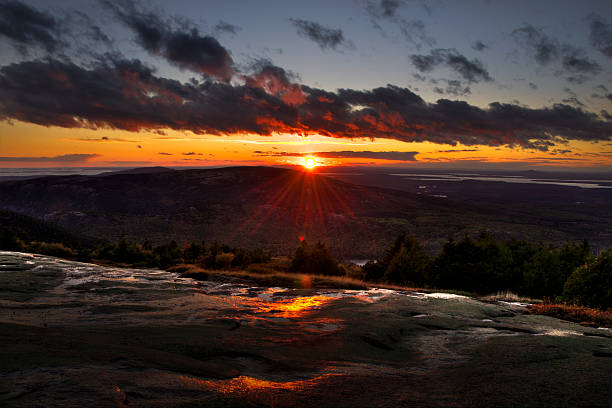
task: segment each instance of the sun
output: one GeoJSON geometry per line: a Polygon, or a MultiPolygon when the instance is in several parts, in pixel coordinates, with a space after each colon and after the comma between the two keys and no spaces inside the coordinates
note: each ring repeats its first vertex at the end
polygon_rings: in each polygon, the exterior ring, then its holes
{"type": "Polygon", "coordinates": [[[312,169],[317,166],[315,165],[317,164],[315,158],[313,157],[305,157],[304,163],[304,167],[308,169],[312,169]]]}

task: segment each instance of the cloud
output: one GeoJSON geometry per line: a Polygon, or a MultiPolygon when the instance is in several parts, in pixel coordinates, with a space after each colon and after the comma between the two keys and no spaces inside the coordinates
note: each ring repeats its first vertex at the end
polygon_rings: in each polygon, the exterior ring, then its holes
{"type": "Polygon", "coordinates": [[[136,34],[136,40],[149,54],[161,56],[180,68],[215,77],[224,81],[229,81],[233,75],[233,61],[229,53],[214,37],[200,34],[197,28],[185,20],[177,21],[173,24],[154,12],[142,10],[135,2],[126,0],[121,2],[108,0],[101,1],[128,27],[136,34]]]}
{"type": "Polygon", "coordinates": [[[39,47],[49,52],[53,52],[61,46],[60,35],[60,24],[57,19],[47,12],[39,11],[29,6],[18,1],[7,1],[0,3],[0,35],[8,38],[22,54],[27,54],[27,47],[39,47]]]}
{"type": "Polygon", "coordinates": [[[529,82],[528,85],[532,90],[537,90],[538,88],[538,87],[535,83],[529,82]]]}
{"type": "Polygon", "coordinates": [[[214,28],[216,32],[224,32],[232,34],[235,34],[242,29],[238,26],[234,25],[222,20],[220,20],[218,24],[216,24],[214,28]]]}
{"type": "Polygon", "coordinates": [[[602,71],[602,67],[595,61],[591,60],[582,49],[566,44],[561,44],[558,40],[547,35],[540,29],[535,28],[531,25],[526,25],[522,27],[514,30],[511,35],[516,40],[519,45],[523,46],[539,65],[544,66],[557,61],[561,60],[561,66],[565,72],[573,74],[567,77],[567,81],[571,83],[581,84],[588,80],[590,76],[597,75],[602,71]]]}
{"type": "Polygon", "coordinates": [[[590,31],[589,40],[591,45],[607,57],[612,58],[612,25],[599,16],[593,16],[593,20],[590,25],[590,31]]]}
{"type": "Polygon", "coordinates": [[[433,92],[440,94],[444,94],[458,96],[462,96],[471,94],[470,87],[462,85],[461,81],[453,80],[444,80],[444,79],[439,81],[444,81],[447,83],[446,88],[434,87],[433,92]]]}
{"type": "Polygon", "coordinates": [[[301,85],[301,100],[285,101],[282,93],[267,91],[260,86],[212,81],[191,81],[184,83],[158,76],[140,61],[108,56],[87,67],[51,59],[14,63],[0,68],[0,120],[15,120],[43,125],[69,128],[116,129],[131,131],[170,129],[198,134],[230,135],[241,134],[274,135],[278,134],[319,135],[340,138],[386,138],[409,142],[430,142],[442,144],[509,146],[545,150],[560,140],[609,141],[612,137],[612,123],[602,120],[597,114],[564,104],[534,109],[516,104],[494,102],[484,109],[465,102],[442,99],[429,104],[409,89],[390,85],[369,90],[340,89],[333,92],[301,85]]]}
{"type": "Polygon", "coordinates": [[[361,158],[385,160],[402,161],[407,162],[418,161],[414,156],[420,152],[384,151],[338,151],[316,152],[299,153],[293,152],[285,152],[255,151],[255,155],[270,157],[302,157],[313,156],[319,158],[361,158]]]}
{"type": "MultiPolygon", "coordinates": [[[[403,18],[398,14],[398,10],[401,6],[406,5],[404,1],[389,0],[373,1],[369,0],[366,4],[366,11],[370,17],[372,24],[382,35],[386,37],[386,33],[379,23],[379,21],[386,21],[398,27],[401,34],[404,38],[415,46],[419,51],[423,45],[432,46],[436,43],[436,39],[426,34],[425,25],[422,20],[408,20],[403,18]]],[[[429,6],[425,5],[427,11],[429,6]]]]}
{"type": "Polygon", "coordinates": [[[173,155],[172,153],[162,152],[158,152],[158,155],[173,155]]]}
{"type": "Polygon", "coordinates": [[[585,75],[581,74],[576,74],[578,75],[572,75],[566,78],[566,79],[569,83],[581,85],[589,79],[590,78],[585,75]]]}
{"type": "Polygon", "coordinates": [[[133,140],[118,138],[110,138],[106,136],[103,136],[99,138],[75,138],[69,139],[75,141],[88,142],[92,142],[105,143],[109,142],[130,143],[135,143],[139,142],[137,140],[133,140]]]}
{"type": "Polygon", "coordinates": [[[575,97],[570,97],[562,100],[562,102],[568,104],[573,105],[579,107],[584,107],[585,105],[575,97]]]}
{"type": "Polygon", "coordinates": [[[565,54],[562,60],[562,66],[568,71],[572,73],[579,74],[598,74],[603,68],[596,62],[591,60],[587,57],[583,55],[582,51],[572,47],[567,47],[565,50],[565,54]]]}
{"type": "Polygon", "coordinates": [[[592,98],[599,99],[606,99],[610,101],[612,101],[612,93],[609,93],[606,87],[602,85],[599,85],[595,87],[596,92],[592,94],[591,95],[592,98]]]}
{"type": "Polygon", "coordinates": [[[410,56],[412,64],[421,72],[429,72],[441,65],[444,65],[450,68],[466,80],[474,83],[482,81],[489,82],[493,80],[488,72],[484,67],[480,60],[476,59],[470,60],[463,55],[458,53],[456,49],[433,49],[430,54],[422,55],[415,54],[410,56]]]}
{"type": "Polygon", "coordinates": [[[545,65],[559,58],[560,52],[560,43],[555,39],[546,35],[542,30],[538,29],[531,25],[525,25],[523,27],[513,30],[511,34],[514,39],[521,45],[528,49],[538,64],[545,65]]]}
{"type": "Polygon", "coordinates": [[[326,27],[318,23],[306,20],[289,18],[291,22],[298,30],[298,34],[313,41],[323,50],[329,49],[338,50],[338,47],[343,46],[353,49],[353,45],[345,39],[342,30],[326,27]]]}
{"type": "Polygon", "coordinates": [[[58,156],[48,157],[0,157],[0,162],[41,162],[64,163],[74,163],[85,162],[91,159],[97,157],[101,156],[98,154],[67,154],[58,156]]]}
{"type": "Polygon", "coordinates": [[[473,43],[471,47],[475,50],[481,52],[485,50],[485,49],[489,47],[481,41],[477,41],[473,43]]]}
{"type": "Polygon", "coordinates": [[[190,152],[184,152],[186,153],[182,153],[182,155],[186,156],[203,155],[202,153],[190,152]]]}
{"type": "Polygon", "coordinates": [[[293,82],[298,76],[284,69],[274,65],[269,60],[261,59],[254,62],[250,68],[253,72],[249,75],[245,75],[242,77],[247,86],[260,88],[266,92],[279,98],[288,105],[298,105],[305,102],[306,98],[300,86],[293,82]]]}
{"type": "Polygon", "coordinates": [[[479,151],[479,149],[451,149],[447,150],[438,150],[437,153],[447,153],[464,152],[472,152],[479,151]]]}
{"type": "Polygon", "coordinates": [[[382,0],[380,1],[368,1],[366,5],[366,10],[371,17],[378,18],[392,19],[396,17],[397,9],[404,3],[396,0],[382,0]]]}

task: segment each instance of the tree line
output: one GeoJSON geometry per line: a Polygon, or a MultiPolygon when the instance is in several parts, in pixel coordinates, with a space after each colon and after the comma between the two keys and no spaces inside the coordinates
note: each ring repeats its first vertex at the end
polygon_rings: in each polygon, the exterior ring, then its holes
{"type": "Polygon", "coordinates": [[[577,243],[569,243],[557,248],[550,245],[519,240],[499,241],[489,234],[481,233],[477,238],[466,236],[459,240],[449,239],[436,256],[429,255],[417,240],[404,234],[400,235],[380,259],[366,263],[363,268],[364,280],[376,281],[416,287],[459,290],[482,294],[488,294],[507,290],[521,295],[606,309],[612,307],[612,252],[605,251],[596,256],[590,250],[587,240],[577,243]]]}
{"type": "MultiPolygon", "coordinates": [[[[612,251],[605,251],[596,256],[591,252],[588,242],[568,243],[560,247],[520,240],[499,241],[489,234],[482,233],[476,237],[466,236],[459,240],[448,239],[437,255],[428,254],[417,239],[402,233],[380,258],[366,263],[357,276],[366,281],[424,288],[459,290],[483,295],[503,291],[510,291],[519,295],[605,309],[612,308],[612,251]]],[[[265,264],[271,260],[270,255],[261,249],[248,250],[214,242],[208,245],[194,242],[182,248],[176,241],[154,246],[149,242],[138,243],[123,239],[113,242],[93,243],[81,242],[34,222],[27,232],[14,227],[4,227],[0,233],[0,249],[34,252],[84,261],[103,260],[139,267],[153,267],[166,268],[180,264],[193,264],[206,269],[244,269],[253,264],[265,264]],[[44,238],[57,239],[62,242],[46,242],[44,238]],[[30,234],[39,239],[32,241],[30,234]]],[[[303,240],[290,258],[287,271],[299,273],[341,276],[349,274],[355,278],[354,269],[341,264],[334,258],[324,243],[318,241],[314,246],[303,240]]]]}

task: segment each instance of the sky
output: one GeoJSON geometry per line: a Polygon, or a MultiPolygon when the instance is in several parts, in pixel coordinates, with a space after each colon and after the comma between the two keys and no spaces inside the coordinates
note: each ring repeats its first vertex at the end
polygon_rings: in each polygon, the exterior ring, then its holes
{"type": "Polygon", "coordinates": [[[307,157],[314,157],[317,165],[351,165],[429,168],[582,169],[612,171],[612,3],[608,1],[448,1],[444,0],[248,1],[168,1],[151,2],[103,0],[26,1],[0,0],[0,167],[301,165],[307,157]]]}

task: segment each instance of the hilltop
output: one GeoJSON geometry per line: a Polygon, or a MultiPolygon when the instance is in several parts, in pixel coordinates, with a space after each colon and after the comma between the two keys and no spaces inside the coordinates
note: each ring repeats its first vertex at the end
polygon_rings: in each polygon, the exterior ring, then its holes
{"type": "Polygon", "coordinates": [[[470,203],[386,188],[359,185],[312,173],[274,167],[229,167],[213,169],[174,170],[165,168],[150,168],[92,176],[50,176],[33,179],[0,182],[0,209],[15,212],[54,223],[72,233],[92,238],[115,240],[123,236],[133,240],[161,243],[174,239],[181,243],[216,240],[245,248],[261,247],[275,254],[286,254],[293,251],[302,237],[310,241],[325,240],[336,256],[347,258],[369,258],[380,255],[397,234],[404,231],[421,239],[429,249],[438,249],[448,236],[460,236],[486,230],[502,238],[516,238],[558,242],[587,238],[593,229],[605,236],[612,229],[609,220],[592,220],[585,228],[568,231],[549,223],[542,225],[539,215],[530,216],[499,205],[488,206],[486,202],[470,203]]]}

